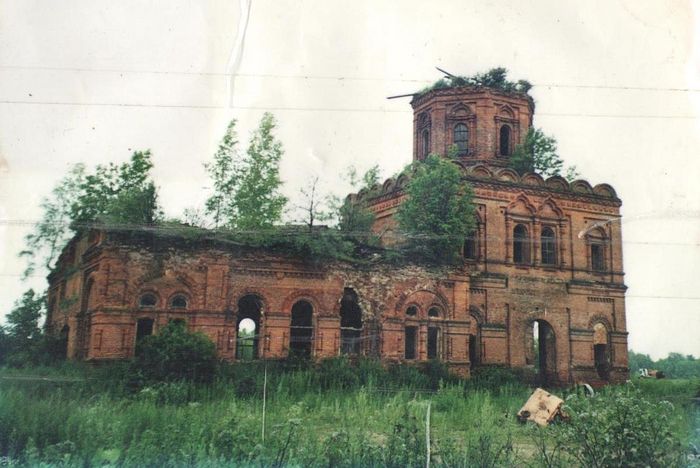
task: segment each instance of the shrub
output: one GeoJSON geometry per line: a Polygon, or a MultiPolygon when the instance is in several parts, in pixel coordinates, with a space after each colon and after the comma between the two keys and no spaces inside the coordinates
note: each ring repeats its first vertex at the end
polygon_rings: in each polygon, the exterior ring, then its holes
{"type": "Polygon", "coordinates": [[[669,467],[682,465],[682,456],[681,443],[674,433],[673,405],[666,401],[652,402],[643,397],[641,391],[631,386],[608,388],[590,399],[574,394],[567,398],[565,409],[571,416],[570,423],[560,425],[559,435],[573,458],[583,466],[634,466],[669,467]]]}
{"type": "Polygon", "coordinates": [[[134,362],[134,370],[144,376],[146,380],[159,381],[169,381],[184,380],[200,382],[211,382],[216,374],[217,366],[216,349],[214,343],[202,333],[194,333],[188,332],[183,324],[176,322],[171,322],[157,334],[146,337],[137,344],[137,356],[134,362]]]}

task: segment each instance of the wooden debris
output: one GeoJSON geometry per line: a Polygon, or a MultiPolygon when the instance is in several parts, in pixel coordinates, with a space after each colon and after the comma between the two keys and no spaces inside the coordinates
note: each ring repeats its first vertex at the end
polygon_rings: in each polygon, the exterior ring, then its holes
{"type": "Polygon", "coordinates": [[[562,411],[562,406],[564,402],[562,399],[538,387],[517,414],[519,422],[532,421],[541,426],[547,426],[557,418],[566,419],[569,417],[562,411]]]}

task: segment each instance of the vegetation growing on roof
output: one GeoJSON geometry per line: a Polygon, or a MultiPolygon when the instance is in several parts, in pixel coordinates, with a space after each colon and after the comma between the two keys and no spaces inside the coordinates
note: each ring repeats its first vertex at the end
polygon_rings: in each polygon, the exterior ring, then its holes
{"type": "MultiPolygon", "coordinates": [[[[509,165],[521,175],[531,171],[539,174],[544,177],[561,176],[564,169],[564,163],[557,151],[557,143],[555,138],[547,135],[540,129],[535,128],[530,128],[527,133],[524,142],[521,144],[517,145],[509,160],[509,165]]],[[[575,166],[568,166],[564,173],[564,177],[570,182],[579,176],[578,172],[575,166]]]]}
{"type": "Polygon", "coordinates": [[[441,79],[416,93],[416,97],[422,96],[433,90],[467,86],[485,87],[507,92],[526,93],[532,88],[532,84],[526,80],[511,81],[507,79],[507,69],[502,67],[496,67],[484,73],[479,73],[469,76],[462,76],[452,75],[441,79]]]}

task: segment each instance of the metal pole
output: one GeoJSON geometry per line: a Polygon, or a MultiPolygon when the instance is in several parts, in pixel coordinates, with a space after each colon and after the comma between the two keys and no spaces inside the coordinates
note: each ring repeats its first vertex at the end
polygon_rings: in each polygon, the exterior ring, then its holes
{"type": "Polygon", "coordinates": [[[426,468],[430,468],[431,449],[430,446],[430,419],[431,403],[432,402],[428,401],[428,406],[426,416],[426,468]]]}
{"type": "Polygon", "coordinates": [[[262,442],[264,445],[265,439],[265,432],[266,410],[266,399],[267,377],[267,362],[265,363],[264,374],[263,396],[262,417],[262,442]]]}

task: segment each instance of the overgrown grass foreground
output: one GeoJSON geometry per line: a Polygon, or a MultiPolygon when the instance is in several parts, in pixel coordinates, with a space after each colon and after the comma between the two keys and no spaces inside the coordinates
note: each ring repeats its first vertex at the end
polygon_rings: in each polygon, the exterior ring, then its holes
{"type": "Polygon", "coordinates": [[[268,364],[266,402],[262,398],[265,371],[262,363],[238,364],[225,369],[214,383],[206,385],[175,382],[145,385],[127,374],[128,366],[83,367],[79,366],[45,369],[3,370],[0,375],[0,464],[12,466],[398,466],[425,466],[427,456],[426,423],[430,407],[429,433],[431,466],[699,466],[688,455],[691,442],[698,443],[698,409],[693,403],[700,381],[640,381],[606,389],[590,399],[561,389],[554,392],[565,398],[571,419],[545,428],[519,424],[514,416],[531,392],[506,370],[489,370],[467,382],[445,378],[436,363],[422,370],[399,366],[386,370],[373,360],[352,364],[336,358],[311,369],[305,363],[268,364]]]}

